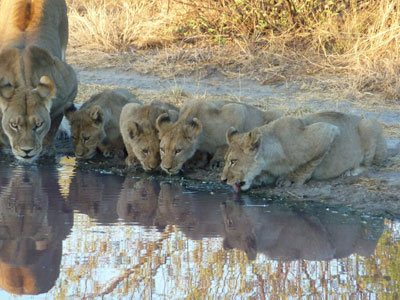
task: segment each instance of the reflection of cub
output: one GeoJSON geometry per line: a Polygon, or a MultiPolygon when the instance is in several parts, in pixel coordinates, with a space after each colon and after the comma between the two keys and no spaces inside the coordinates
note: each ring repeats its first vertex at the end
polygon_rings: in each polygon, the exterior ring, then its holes
{"type": "Polygon", "coordinates": [[[78,210],[87,215],[94,220],[101,223],[109,223],[116,222],[118,218],[116,211],[116,198],[120,191],[123,179],[122,177],[108,174],[100,174],[93,172],[87,172],[79,170],[76,170],[76,174],[72,179],[69,191],[68,201],[72,206],[74,210],[78,210]]]}
{"type": "Polygon", "coordinates": [[[224,248],[228,249],[237,248],[245,251],[249,259],[255,260],[257,253],[264,253],[268,258],[280,260],[296,260],[300,259],[311,260],[326,260],[345,257],[355,253],[365,256],[372,254],[375,248],[383,229],[383,221],[379,224],[363,224],[363,220],[357,216],[345,218],[325,211],[317,211],[315,216],[309,215],[273,205],[269,206],[266,213],[262,207],[247,207],[229,201],[221,205],[225,231],[224,248]]]}
{"type": "Polygon", "coordinates": [[[155,222],[158,226],[170,224],[175,224],[189,239],[199,240],[206,237],[222,236],[223,231],[223,225],[219,207],[220,202],[217,197],[210,197],[208,192],[200,192],[192,193],[184,189],[180,185],[164,182],[161,185],[161,190],[159,195],[158,210],[155,222]]]}
{"type": "Polygon", "coordinates": [[[380,127],[376,120],[363,118],[353,115],[336,112],[323,112],[301,118],[283,117],[267,125],[256,128],[249,132],[240,134],[232,128],[227,133],[229,148],[225,157],[225,166],[221,179],[234,187],[235,190],[246,190],[250,188],[254,180],[267,183],[273,182],[278,179],[277,184],[289,184],[293,182],[298,186],[311,178],[322,180],[336,177],[349,170],[354,176],[360,172],[360,165],[368,166],[372,163],[382,161],[386,156],[386,144],[380,127]]]}
{"type": "Polygon", "coordinates": [[[223,225],[219,210],[219,200],[210,198],[208,193],[196,193],[195,195],[184,190],[181,186],[166,182],[159,183],[153,180],[139,180],[132,178],[126,178],[117,205],[118,216],[128,222],[136,222],[144,226],[154,226],[161,231],[168,225],[175,225],[191,239],[202,239],[203,237],[221,235],[223,232],[223,225]]]}
{"type": "Polygon", "coordinates": [[[129,178],[127,177],[124,182],[122,187],[117,205],[117,211],[119,218],[120,218],[127,222],[137,222],[141,225],[146,226],[150,226],[155,225],[154,222],[155,215],[157,211],[158,197],[160,187],[158,182],[154,180],[140,180],[133,178],[129,178]]]}
{"type": "Polygon", "coordinates": [[[26,169],[18,168],[13,170],[8,183],[0,197],[0,287],[13,294],[37,294],[44,293],[51,289],[58,277],[62,253],[62,240],[68,235],[73,223],[72,211],[67,209],[60,193],[54,169],[39,172],[34,168],[26,169]]]}

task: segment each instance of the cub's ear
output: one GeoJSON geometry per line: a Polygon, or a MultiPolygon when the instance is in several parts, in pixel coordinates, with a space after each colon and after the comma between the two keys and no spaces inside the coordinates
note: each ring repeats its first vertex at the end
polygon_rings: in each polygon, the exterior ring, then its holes
{"type": "Polygon", "coordinates": [[[49,77],[45,76],[41,76],[40,80],[38,85],[33,91],[37,92],[41,98],[42,98],[47,109],[50,110],[51,106],[51,101],[54,97],[56,93],[56,89],[55,85],[52,80],[49,77]]]}
{"type": "Polygon", "coordinates": [[[166,129],[168,126],[172,124],[172,122],[170,118],[168,113],[164,113],[160,115],[159,115],[156,121],[156,127],[159,132],[160,133],[162,134],[166,129]]]}
{"type": "Polygon", "coordinates": [[[137,123],[133,121],[129,121],[127,124],[127,128],[130,140],[131,139],[133,139],[141,134],[142,134],[143,131],[140,125],[137,123]]]}
{"type": "Polygon", "coordinates": [[[94,121],[94,123],[98,125],[103,123],[104,119],[104,112],[102,108],[98,105],[94,105],[90,110],[89,114],[90,118],[94,121]]]}
{"type": "Polygon", "coordinates": [[[201,133],[202,127],[201,123],[197,118],[193,118],[191,121],[183,126],[183,130],[185,137],[191,139],[195,137],[201,133]]]}
{"type": "Polygon", "coordinates": [[[64,116],[68,119],[66,120],[71,121],[72,116],[77,110],[76,106],[73,104],[72,104],[69,106],[64,108],[64,116]]]}
{"type": "Polygon", "coordinates": [[[232,141],[232,137],[237,134],[238,134],[238,131],[233,127],[231,127],[227,130],[226,135],[226,140],[229,146],[229,143],[230,145],[232,141]]]}
{"type": "Polygon", "coordinates": [[[179,111],[171,109],[169,109],[168,112],[168,114],[172,122],[176,122],[178,120],[179,116],[179,111]]]}
{"type": "Polygon", "coordinates": [[[252,152],[257,152],[260,146],[261,138],[262,134],[259,128],[256,128],[254,129],[248,133],[247,145],[246,145],[248,150],[252,152]]]}
{"type": "Polygon", "coordinates": [[[7,77],[2,77],[0,80],[0,94],[3,99],[8,100],[13,96],[15,88],[12,86],[7,77]]]}
{"type": "Polygon", "coordinates": [[[165,110],[159,107],[155,106],[149,106],[152,108],[149,111],[149,117],[150,121],[152,124],[156,124],[157,118],[162,114],[166,112],[165,110]]]}

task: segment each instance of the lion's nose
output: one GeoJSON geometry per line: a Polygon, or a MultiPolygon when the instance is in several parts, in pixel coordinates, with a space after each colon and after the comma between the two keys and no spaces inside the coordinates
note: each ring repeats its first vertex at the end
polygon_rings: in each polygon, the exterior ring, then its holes
{"type": "Polygon", "coordinates": [[[30,147],[29,148],[27,147],[22,148],[21,146],[21,150],[27,155],[34,149],[30,147]]]}

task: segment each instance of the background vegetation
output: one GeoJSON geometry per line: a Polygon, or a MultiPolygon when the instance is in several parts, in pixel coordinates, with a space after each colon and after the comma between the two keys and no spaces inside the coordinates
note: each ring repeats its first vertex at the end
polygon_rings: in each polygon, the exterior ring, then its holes
{"type": "Polygon", "coordinates": [[[383,92],[387,99],[397,100],[400,86],[399,73],[399,61],[400,8],[398,1],[388,0],[181,0],[67,0],[70,11],[70,44],[73,50],[72,62],[87,61],[87,51],[95,51],[106,55],[93,57],[92,63],[102,63],[119,64],[146,72],[154,72],[164,76],[188,74],[196,72],[209,73],[216,68],[231,76],[248,75],[266,85],[300,77],[322,75],[330,80],[330,84],[361,92],[383,92]]]}

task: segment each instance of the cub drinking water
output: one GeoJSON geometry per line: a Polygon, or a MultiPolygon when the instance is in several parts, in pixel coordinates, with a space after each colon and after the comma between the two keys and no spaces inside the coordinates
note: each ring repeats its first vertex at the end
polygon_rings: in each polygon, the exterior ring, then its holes
{"type": "Polygon", "coordinates": [[[293,183],[298,187],[311,178],[321,180],[337,177],[347,171],[354,175],[359,174],[361,170],[360,166],[368,166],[375,162],[379,162],[385,159],[387,151],[386,143],[380,126],[376,120],[338,112],[321,112],[301,118],[289,117],[283,117],[267,125],[256,128],[246,133],[240,133],[233,128],[228,129],[226,136],[229,146],[225,159],[225,165],[221,179],[231,185],[236,191],[249,189],[253,183],[271,183],[275,182],[280,185],[289,185],[293,183]]]}
{"type": "Polygon", "coordinates": [[[166,113],[159,116],[156,122],[156,126],[159,132],[160,140],[161,168],[169,174],[175,174],[180,171],[184,163],[190,159],[198,150],[212,155],[211,165],[216,164],[223,160],[226,147],[225,131],[230,127],[233,126],[242,132],[250,130],[256,126],[260,126],[280,117],[283,113],[277,110],[264,112],[250,105],[226,101],[204,101],[194,100],[188,102],[182,109],[178,119],[175,123],[166,113]]]}
{"type": "Polygon", "coordinates": [[[159,143],[158,131],[155,125],[156,120],[158,116],[166,112],[171,119],[176,120],[178,116],[179,112],[177,108],[171,104],[160,102],[154,102],[148,105],[141,105],[137,103],[130,103],[124,106],[121,113],[120,124],[121,133],[128,155],[126,159],[126,163],[128,167],[133,166],[140,162],[144,170],[149,171],[158,167],[160,162],[159,143]]]}
{"type": "Polygon", "coordinates": [[[65,109],[64,113],[71,126],[71,137],[74,145],[74,149],[76,157],[82,159],[90,159],[95,156],[97,150],[101,151],[104,157],[111,157],[116,156],[123,159],[125,149],[120,130],[119,124],[121,111],[124,105],[131,103],[140,103],[129,91],[122,89],[116,89],[114,90],[107,90],[101,93],[94,95],[86,102],[82,106],[78,111],[74,105],[65,109]]]}

